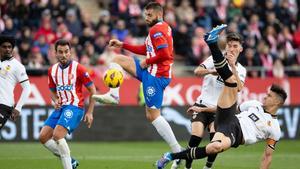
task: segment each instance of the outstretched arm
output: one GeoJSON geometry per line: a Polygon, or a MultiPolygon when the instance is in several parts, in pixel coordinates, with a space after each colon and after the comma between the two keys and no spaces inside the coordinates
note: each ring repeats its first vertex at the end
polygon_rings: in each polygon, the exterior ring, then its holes
{"type": "Polygon", "coordinates": [[[109,45],[110,47],[123,48],[132,52],[136,54],[142,55],[146,55],[146,46],[145,44],[141,45],[132,45],[124,43],[116,39],[112,39],[109,41],[109,45]]]}
{"type": "Polygon", "coordinates": [[[262,159],[261,162],[260,169],[269,169],[269,168],[271,164],[273,151],[274,151],[273,148],[270,147],[270,145],[267,145],[263,153],[262,159]]]}

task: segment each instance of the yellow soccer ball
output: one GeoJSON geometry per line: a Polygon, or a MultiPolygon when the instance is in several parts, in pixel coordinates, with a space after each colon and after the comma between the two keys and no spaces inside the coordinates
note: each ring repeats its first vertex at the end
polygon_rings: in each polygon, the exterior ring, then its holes
{"type": "Polygon", "coordinates": [[[123,80],[123,76],[122,72],[116,69],[111,69],[107,70],[105,74],[103,79],[104,83],[107,87],[113,88],[117,88],[118,87],[122,84],[123,80]]]}

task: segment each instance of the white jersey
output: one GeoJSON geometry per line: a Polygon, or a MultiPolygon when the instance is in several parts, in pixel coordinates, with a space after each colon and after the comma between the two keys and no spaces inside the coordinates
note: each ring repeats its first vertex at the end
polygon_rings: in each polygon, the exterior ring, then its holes
{"type": "Polygon", "coordinates": [[[28,80],[28,78],[25,67],[17,60],[13,57],[7,60],[1,61],[0,62],[0,104],[3,104],[11,107],[14,106],[14,89],[17,83],[21,83],[27,80],[28,80]]]}
{"type": "MultiPolygon", "coordinates": [[[[205,105],[209,107],[216,106],[217,106],[217,102],[220,94],[224,86],[224,83],[221,77],[209,74],[205,76],[204,77],[202,85],[201,94],[197,99],[196,103],[200,103],[205,105]]],[[[238,75],[241,81],[244,83],[245,81],[247,71],[246,70],[240,63],[237,63],[237,69],[238,75]]],[[[211,56],[208,58],[201,64],[204,68],[209,69],[214,69],[214,65],[212,56],[211,56]]]]}
{"type": "Polygon", "coordinates": [[[270,114],[265,112],[263,108],[261,103],[255,100],[250,100],[252,101],[247,101],[243,103],[239,106],[239,108],[241,112],[240,114],[236,115],[240,123],[240,124],[245,142],[246,146],[248,144],[253,144],[261,140],[271,139],[275,141],[279,141],[281,134],[280,126],[278,120],[270,114]]]}

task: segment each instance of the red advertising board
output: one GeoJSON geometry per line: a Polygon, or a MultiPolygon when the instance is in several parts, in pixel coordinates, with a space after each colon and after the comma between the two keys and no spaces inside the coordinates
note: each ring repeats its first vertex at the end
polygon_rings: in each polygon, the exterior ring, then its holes
{"type": "MultiPolygon", "coordinates": [[[[263,79],[257,78],[259,79],[247,79],[245,86],[239,95],[239,101],[243,101],[251,99],[255,99],[262,100],[265,94],[267,88],[273,83],[279,84],[284,87],[288,94],[287,105],[300,105],[300,91],[299,87],[300,83],[300,78],[293,78],[281,79],[267,78],[263,79]]],[[[199,94],[201,90],[202,78],[192,77],[178,77],[173,79],[170,85],[166,88],[164,96],[164,105],[189,105],[193,104],[199,94]]],[[[26,103],[30,105],[51,105],[50,94],[48,89],[47,80],[47,76],[35,77],[33,75],[30,79],[32,89],[32,93],[26,103]]],[[[132,78],[130,78],[125,80],[121,87],[120,93],[121,99],[121,105],[138,105],[138,93],[140,82],[132,78]]],[[[104,85],[100,77],[94,80],[97,87],[99,93],[105,93],[108,89],[104,85]]],[[[16,98],[18,98],[21,92],[19,85],[15,92],[16,98]]],[[[87,93],[84,94],[87,96],[87,93]]]]}

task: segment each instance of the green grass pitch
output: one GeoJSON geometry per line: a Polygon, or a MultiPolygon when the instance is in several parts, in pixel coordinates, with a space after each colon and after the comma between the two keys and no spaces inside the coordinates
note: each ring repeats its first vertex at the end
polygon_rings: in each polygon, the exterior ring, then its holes
{"type": "MultiPolygon", "coordinates": [[[[80,163],[79,169],[154,169],[153,163],[165,152],[168,151],[168,146],[163,142],[79,142],[70,142],[71,153],[80,163]]],[[[58,169],[62,168],[59,160],[45,149],[40,143],[10,143],[0,142],[0,169],[58,169]]],[[[254,145],[245,147],[244,145],[237,149],[232,149],[219,155],[216,161],[214,169],[258,169],[263,149],[264,149],[264,143],[254,145]]],[[[300,153],[300,141],[285,141],[281,140],[278,144],[274,153],[271,169],[299,169],[300,153]]],[[[205,160],[198,160],[194,163],[193,168],[198,169],[202,169],[205,160]]],[[[186,145],[186,142],[181,142],[182,147],[186,145]]],[[[166,168],[170,169],[170,164],[166,168]]]]}

